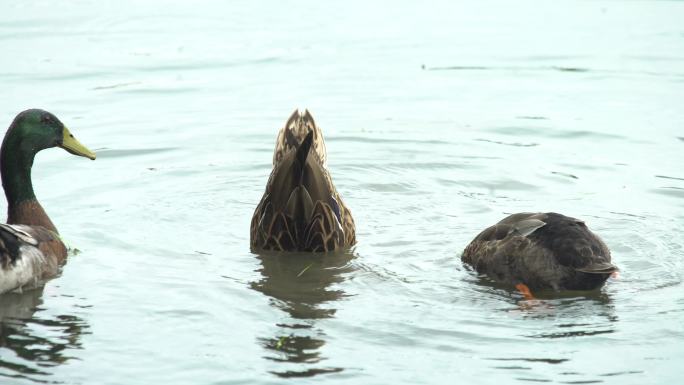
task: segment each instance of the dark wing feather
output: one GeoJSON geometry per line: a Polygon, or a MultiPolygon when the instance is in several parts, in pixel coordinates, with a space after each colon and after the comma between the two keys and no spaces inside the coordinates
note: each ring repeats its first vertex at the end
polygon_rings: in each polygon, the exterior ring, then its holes
{"type": "Polygon", "coordinates": [[[4,269],[15,263],[20,256],[20,248],[23,246],[38,246],[39,241],[26,231],[31,229],[27,226],[21,226],[4,224],[0,224],[0,264],[4,269]]]}
{"type": "Polygon", "coordinates": [[[597,269],[604,270],[606,264],[610,264],[611,256],[610,251],[600,238],[590,231],[583,221],[555,213],[547,213],[544,220],[547,225],[530,235],[531,240],[552,252],[559,264],[579,270],[584,269],[589,271],[594,270],[589,266],[604,266],[597,269]]]}

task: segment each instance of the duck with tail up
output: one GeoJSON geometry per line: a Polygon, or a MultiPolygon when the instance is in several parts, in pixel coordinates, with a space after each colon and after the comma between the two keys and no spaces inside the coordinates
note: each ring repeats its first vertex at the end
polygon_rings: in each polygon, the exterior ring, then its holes
{"type": "Polygon", "coordinates": [[[250,242],[252,250],[277,251],[331,252],[350,247],[356,243],[354,221],[350,211],[342,200],[334,185],[326,164],[327,155],[322,134],[308,110],[302,114],[296,109],[278,135],[273,160],[273,169],[266,186],[266,190],[252,217],[250,232],[250,242]]]}
{"type": "Polygon", "coordinates": [[[0,168],[2,183],[8,203],[8,215],[7,224],[0,224],[0,293],[36,286],[48,278],[55,276],[67,258],[67,249],[62,241],[56,228],[36,198],[33,189],[31,177],[31,170],[36,153],[47,148],[60,147],[73,154],[94,160],[96,155],[76,140],[64,124],[51,113],[36,108],[19,113],[8,129],[0,149],[0,168]]]}
{"type": "Polygon", "coordinates": [[[479,274],[485,274],[495,281],[512,284],[529,299],[533,298],[531,291],[546,290],[593,290],[599,288],[618,268],[612,263],[609,249],[599,237],[589,230],[583,221],[556,213],[520,213],[511,215],[481,232],[465,249],[462,255],[462,261],[472,266],[479,274]]]}

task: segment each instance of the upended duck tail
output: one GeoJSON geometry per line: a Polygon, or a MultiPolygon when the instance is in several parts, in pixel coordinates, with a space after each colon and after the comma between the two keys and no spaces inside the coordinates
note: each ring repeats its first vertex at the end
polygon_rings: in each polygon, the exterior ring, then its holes
{"type": "Polygon", "coordinates": [[[307,109],[303,113],[296,109],[289,118],[284,127],[280,129],[276,141],[276,145],[273,158],[273,165],[275,166],[282,161],[291,150],[297,149],[300,143],[304,141],[305,137],[309,134],[313,132],[313,138],[311,146],[311,151],[315,154],[309,156],[314,156],[318,162],[325,167],[327,155],[324,140],[321,130],[316,124],[313,117],[307,109]]]}
{"type": "Polygon", "coordinates": [[[307,184],[305,179],[307,175],[307,158],[310,152],[313,139],[313,132],[309,132],[303,141],[298,145],[295,156],[296,160],[292,164],[292,176],[295,187],[291,192],[285,207],[284,212],[287,216],[293,219],[295,223],[297,236],[296,239],[302,240],[304,231],[311,217],[314,206],[313,200],[307,188],[307,184]]]}
{"type": "Polygon", "coordinates": [[[306,164],[307,158],[310,152],[313,141],[313,131],[310,131],[306,136],[303,141],[299,144],[297,149],[296,156],[297,162],[294,162],[295,167],[299,167],[295,173],[296,176],[298,173],[299,180],[298,185],[303,185],[304,171],[306,164]]]}

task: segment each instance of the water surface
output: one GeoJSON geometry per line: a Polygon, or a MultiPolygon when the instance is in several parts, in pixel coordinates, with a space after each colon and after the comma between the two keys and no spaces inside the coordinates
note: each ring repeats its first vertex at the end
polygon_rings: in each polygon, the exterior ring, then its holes
{"type": "Polygon", "coordinates": [[[684,354],[684,172],[682,166],[684,147],[684,1],[560,1],[396,3],[387,1],[322,4],[315,2],[201,2],[65,1],[10,1],[0,6],[0,121],[8,125],[19,111],[33,106],[48,109],[61,118],[81,141],[99,153],[94,163],[53,148],[38,155],[33,171],[36,193],[69,244],[80,251],[71,257],[61,276],[37,290],[0,296],[0,375],[2,383],[130,384],[337,383],[360,384],[473,383],[677,383],[684,354]],[[295,107],[309,108],[325,132],[333,180],[356,218],[359,245],[345,254],[321,256],[260,256],[249,251],[249,221],[269,176],[275,135],[295,107]],[[458,261],[463,247],[482,229],[512,212],[555,211],[583,219],[610,245],[622,275],[597,292],[554,297],[535,307],[520,296],[475,276],[458,261]]]}

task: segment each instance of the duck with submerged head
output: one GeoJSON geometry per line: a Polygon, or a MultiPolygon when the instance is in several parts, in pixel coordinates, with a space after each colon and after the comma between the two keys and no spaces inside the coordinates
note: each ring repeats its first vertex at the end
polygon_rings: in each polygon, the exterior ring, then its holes
{"type": "Polygon", "coordinates": [[[593,290],[599,288],[618,268],[612,264],[610,251],[603,241],[589,229],[583,221],[556,213],[520,213],[511,215],[481,232],[465,249],[462,255],[462,261],[472,266],[479,274],[485,274],[495,281],[512,284],[528,298],[532,298],[531,291],[546,290],[593,290]]]}
{"type": "Polygon", "coordinates": [[[250,232],[250,242],[252,250],[325,252],[341,250],[356,244],[354,221],[350,211],[342,200],[334,185],[326,164],[327,155],[322,133],[308,110],[301,113],[296,109],[278,135],[273,160],[273,169],[266,186],[266,190],[253,215],[250,232]]]}
{"type": "Polygon", "coordinates": [[[76,140],[70,132],[59,119],[49,112],[37,109],[30,109],[18,114],[8,129],[0,149],[0,170],[3,186],[8,204],[8,215],[7,224],[0,224],[0,293],[37,285],[44,280],[57,274],[60,266],[66,261],[67,250],[56,228],[36,198],[33,189],[31,177],[31,170],[36,153],[47,148],[60,147],[73,154],[94,160],[96,155],[76,140]]]}

